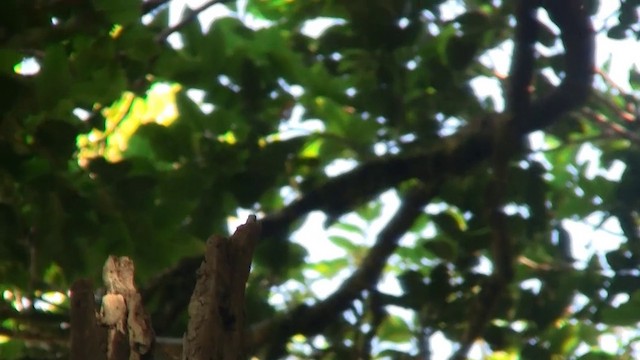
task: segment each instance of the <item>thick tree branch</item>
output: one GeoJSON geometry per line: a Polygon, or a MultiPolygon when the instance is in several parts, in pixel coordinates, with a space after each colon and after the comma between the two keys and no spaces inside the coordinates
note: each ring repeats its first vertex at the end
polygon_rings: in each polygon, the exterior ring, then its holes
{"type": "MultiPolygon", "coordinates": [[[[448,176],[463,174],[493,153],[493,133],[506,125],[495,116],[479,125],[473,126],[445,139],[431,149],[418,154],[388,158],[367,163],[347,173],[332,179],[282,210],[263,219],[263,233],[265,237],[286,233],[291,223],[312,210],[321,210],[333,215],[339,215],[385,190],[411,178],[417,178],[427,181],[438,180],[448,176]]],[[[513,66],[515,73],[511,93],[511,107],[518,112],[510,123],[511,129],[502,134],[518,139],[532,131],[542,129],[551,124],[563,114],[583,103],[590,92],[594,69],[594,32],[582,0],[548,1],[543,4],[560,29],[565,51],[565,77],[561,84],[548,95],[535,100],[525,111],[521,111],[528,101],[528,88],[530,84],[531,34],[524,30],[520,30],[524,45],[516,46],[516,60],[524,62],[513,66]]],[[[535,23],[528,1],[521,8],[526,23],[535,23]]]]}
{"type": "Polygon", "coordinates": [[[530,88],[533,77],[535,44],[538,35],[539,25],[538,21],[535,16],[536,4],[540,1],[532,0],[521,0],[516,7],[516,15],[517,23],[515,29],[514,49],[513,54],[509,78],[509,85],[507,99],[507,110],[516,116],[520,116],[530,105],[530,88]]]}
{"type": "Polygon", "coordinates": [[[293,335],[297,333],[308,335],[319,333],[347,308],[363,291],[374,287],[380,276],[389,256],[396,250],[398,241],[409,229],[413,224],[416,218],[423,213],[423,208],[437,192],[437,187],[433,186],[428,188],[421,185],[411,189],[405,198],[399,210],[380,233],[375,244],[371,249],[361,265],[340,287],[337,291],[324,300],[310,306],[299,306],[287,315],[267,320],[252,327],[247,342],[251,344],[254,349],[268,344],[275,349],[281,346],[293,335]]]}
{"type": "Polygon", "coordinates": [[[488,121],[485,126],[478,126],[476,131],[464,131],[444,139],[440,143],[428,150],[415,154],[374,160],[364,164],[345,174],[332,178],[322,185],[306,194],[278,212],[268,215],[262,219],[264,238],[286,235],[292,223],[313,210],[322,210],[330,216],[337,217],[365,202],[387,189],[392,188],[404,181],[414,178],[433,184],[448,176],[464,174],[491,154],[491,132],[498,121],[488,121]]]}
{"type": "Polygon", "coordinates": [[[565,65],[565,76],[560,85],[549,94],[535,101],[530,108],[524,122],[518,121],[518,133],[523,134],[546,127],[554,122],[564,113],[582,104],[586,99],[590,91],[595,67],[595,44],[594,31],[589,17],[586,11],[585,0],[567,0],[563,1],[545,0],[541,4],[547,11],[551,19],[560,29],[560,35],[565,51],[564,61],[565,65]]]}
{"type": "Polygon", "coordinates": [[[507,184],[507,170],[510,159],[519,151],[519,141],[512,141],[532,130],[552,124],[560,115],[585,101],[590,89],[593,75],[593,31],[582,1],[572,0],[559,2],[551,1],[521,0],[518,5],[516,15],[517,22],[515,43],[508,102],[511,114],[514,118],[508,129],[499,128],[494,135],[494,147],[492,157],[492,179],[487,190],[486,203],[488,214],[487,218],[492,234],[492,253],[494,269],[492,275],[478,297],[459,348],[452,357],[453,360],[464,360],[474,341],[481,336],[488,322],[492,319],[495,308],[505,289],[513,278],[515,254],[503,209],[507,184]],[[538,100],[530,105],[529,88],[533,73],[534,45],[537,40],[537,32],[538,24],[535,18],[535,9],[541,5],[545,6],[551,18],[560,28],[565,50],[565,79],[551,94],[538,100]]]}

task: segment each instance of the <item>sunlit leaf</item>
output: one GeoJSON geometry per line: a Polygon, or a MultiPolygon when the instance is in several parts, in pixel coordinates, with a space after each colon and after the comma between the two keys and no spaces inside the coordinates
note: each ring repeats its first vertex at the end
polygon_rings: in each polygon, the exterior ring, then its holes
{"type": "Polygon", "coordinates": [[[335,259],[322,261],[315,263],[310,266],[310,270],[316,271],[320,275],[324,278],[330,278],[334,277],[337,273],[346,268],[350,264],[346,258],[337,258],[335,259]]]}

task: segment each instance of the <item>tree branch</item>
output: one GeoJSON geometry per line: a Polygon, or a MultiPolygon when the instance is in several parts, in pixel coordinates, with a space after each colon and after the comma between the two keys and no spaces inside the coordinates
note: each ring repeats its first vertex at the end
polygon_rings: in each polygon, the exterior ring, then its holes
{"type": "Polygon", "coordinates": [[[586,100],[591,89],[595,66],[595,42],[594,31],[589,16],[586,11],[585,0],[567,0],[561,1],[543,0],[542,5],[547,11],[551,19],[560,29],[560,35],[565,51],[564,61],[565,65],[565,76],[560,85],[549,94],[535,101],[530,108],[524,122],[518,122],[518,133],[523,134],[546,127],[554,122],[564,113],[580,105],[586,100]]]}
{"type": "Polygon", "coordinates": [[[507,100],[507,110],[516,116],[520,116],[530,105],[530,88],[533,77],[535,44],[538,35],[539,23],[535,17],[536,3],[539,1],[533,0],[521,0],[516,6],[516,21],[514,47],[509,79],[510,79],[507,100]]]}
{"type": "Polygon", "coordinates": [[[374,287],[380,276],[389,256],[396,250],[398,241],[409,229],[413,224],[416,218],[423,213],[423,208],[437,192],[437,186],[426,187],[421,185],[411,189],[405,198],[400,208],[380,233],[376,242],[369,252],[359,268],[341,285],[339,289],[324,300],[311,306],[301,305],[286,315],[267,320],[253,326],[248,336],[247,342],[255,349],[269,343],[271,348],[277,349],[285,344],[289,337],[297,333],[308,335],[319,333],[347,308],[363,291],[374,287]]]}
{"type": "Polygon", "coordinates": [[[365,202],[387,189],[392,188],[404,181],[415,178],[423,181],[430,186],[449,176],[464,174],[489,156],[492,150],[491,137],[492,130],[500,121],[487,121],[485,126],[481,126],[473,131],[463,131],[444,139],[428,150],[413,154],[374,160],[360,166],[349,172],[330,179],[319,187],[314,189],[278,212],[268,215],[262,219],[263,233],[264,238],[283,236],[288,233],[289,227],[292,223],[313,210],[320,210],[332,217],[337,217],[365,202]]]}

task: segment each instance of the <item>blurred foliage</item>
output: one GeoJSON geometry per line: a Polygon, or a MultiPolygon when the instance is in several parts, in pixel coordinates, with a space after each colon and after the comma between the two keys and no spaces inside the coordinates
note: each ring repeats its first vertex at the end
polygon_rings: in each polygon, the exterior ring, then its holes
{"type": "MultiPolygon", "coordinates": [[[[487,56],[510,57],[502,48],[513,37],[512,2],[474,0],[456,1],[420,0],[252,0],[215,6],[223,15],[208,25],[192,21],[174,30],[166,43],[170,7],[164,3],[143,17],[139,0],[3,0],[0,15],[0,291],[0,359],[65,358],[66,289],[78,276],[97,279],[108,253],[132,256],[142,287],[156,274],[186,257],[201,254],[205,238],[214,233],[224,234],[240,208],[269,215],[332,177],[327,169],[430,149],[441,137],[502,108],[495,90],[472,88],[472,81],[482,79],[502,87],[504,80],[487,56]]],[[[630,69],[630,93],[608,81],[606,64],[588,105],[536,136],[530,152],[512,164],[508,191],[510,228],[519,254],[516,278],[480,344],[488,359],[638,359],[636,326],[640,320],[640,234],[640,150],[638,136],[638,69],[630,69]],[[569,230],[577,222],[621,240],[619,244],[608,244],[606,253],[572,255],[572,242],[600,244],[600,239],[574,239],[588,233],[569,230]],[[604,338],[617,345],[614,352],[599,349],[604,338]],[[607,170],[624,168],[619,180],[607,170]]],[[[460,340],[472,302],[489,271],[489,229],[482,218],[487,171],[482,167],[446,181],[435,200],[406,236],[386,267],[382,285],[362,298],[321,336],[292,338],[286,350],[298,358],[334,359],[363,358],[365,349],[375,358],[428,357],[430,340],[437,334],[453,342],[460,340]]],[[[319,297],[316,286],[326,280],[340,281],[362,262],[390,205],[377,198],[328,224],[328,235],[307,239],[329,249],[322,260],[310,261],[307,248],[285,237],[265,240],[258,249],[247,296],[249,321],[257,322],[319,297]]],[[[637,1],[625,1],[600,33],[615,39],[639,38],[637,1]]],[[[561,74],[563,65],[556,55],[540,56],[536,85],[538,95],[551,88],[549,74],[561,74]]],[[[168,335],[182,335],[185,314],[165,330],[168,335]]],[[[540,36],[547,47],[558,43],[558,34],[548,28],[540,36]]]]}

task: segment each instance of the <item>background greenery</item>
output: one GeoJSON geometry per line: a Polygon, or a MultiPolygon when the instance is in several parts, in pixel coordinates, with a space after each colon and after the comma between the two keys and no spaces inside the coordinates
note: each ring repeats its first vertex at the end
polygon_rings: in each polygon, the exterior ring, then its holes
{"type": "MultiPolygon", "coordinates": [[[[158,335],[181,336],[186,324],[185,308],[193,283],[193,270],[208,235],[228,233],[228,220],[244,208],[267,218],[264,238],[257,251],[248,290],[248,315],[256,333],[268,328],[272,335],[252,338],[256,354],[268,358],[290,356],[307,359],[426,358],[431,355],[429,339],[437,333],[455,343],[463,339],[465,327],[491,269],[490,236],[484,190],[491,177],[487,162],[442,179],[428,212],[421,212],[409,225],[400,246],[378,258],[385,277],[398,278],[399,291],[377,286],[376,269],[365,287],[346,281],[337,292],[358,289],[339,306],[331,306],[310,289],[318,279],[344,280],[348,275],[368,272],[371,256],[390,231],[372,235],[371,224],[387,210],[378,195],[389,188],[408,198],[418,179],[395,181],[399,169],[384,166],[386,159],[398,159],[442,146],[443,137],[501,112],[502,105],[474,92],[469,81],[484,76],[504,86],[507,79],[479,57],[514,37],[513,2],[492,1],[384,0],[285,1],[249,0],[238,15],[236,3],[226,2],[231,15],[218,19],[204,32],[192,11],[185,11],[179,26],[168,27],[168,1],[96,0],[4,0],[0,14],[0,290],[0,358],[65,358],[69,283],[82,276],[98,280],[107,254],[132,256],[158,335]],[[307,239],[342,249],[320,261],[308,261],[307,249],[290,239],[310,210],[323,210],[333,236],[307,239]],[[379,172],[349,171],[340,176],[328,176],[326,168],[343,163],[378,166],[379,172]],[[301,31],[309,21],[325,16],[337,22],[315,38],[301,31]],[[318,304],[327,304],[316,323],[286,320],[305,317],[318,304]],[[180,37],[182,45],[174,49],[166,42],[168,35],[180,37]]],[[[606,65],[587,104],[544,131],[540,152],[527,151],[511,162],[507,192],[509,231],[515,244],[516,274],[483,333],[481,346],[489,359],[634,358],[635,326],[640,319],[638,207],[640,203],[640,156],[636,97],[607,80],[606,65]],[[593,214],[618,221],[626,241],[605,255],[574,261],[565,220],[580,221],[593,214]],[[599,166],[606,170],[616,161],[627,165],[619,180],[587,172],[588,163],[575,160],[585,143],[601,152],[599,166]],[[602,334],[612,335],[620,343],[616,354],[597,349],[602,334]]],[[[544,95],[564,70],[558,32],[547,26],[539,36],[542,44],[552,49],[536,59],[535,94],[544,95]]],[[[638,36],[637,2],[627,0],[600,31],[615,39],[638,36]]],[[[638,70],[630,69],[630,83],[635,92],[640,84],[638,70]]]]}

